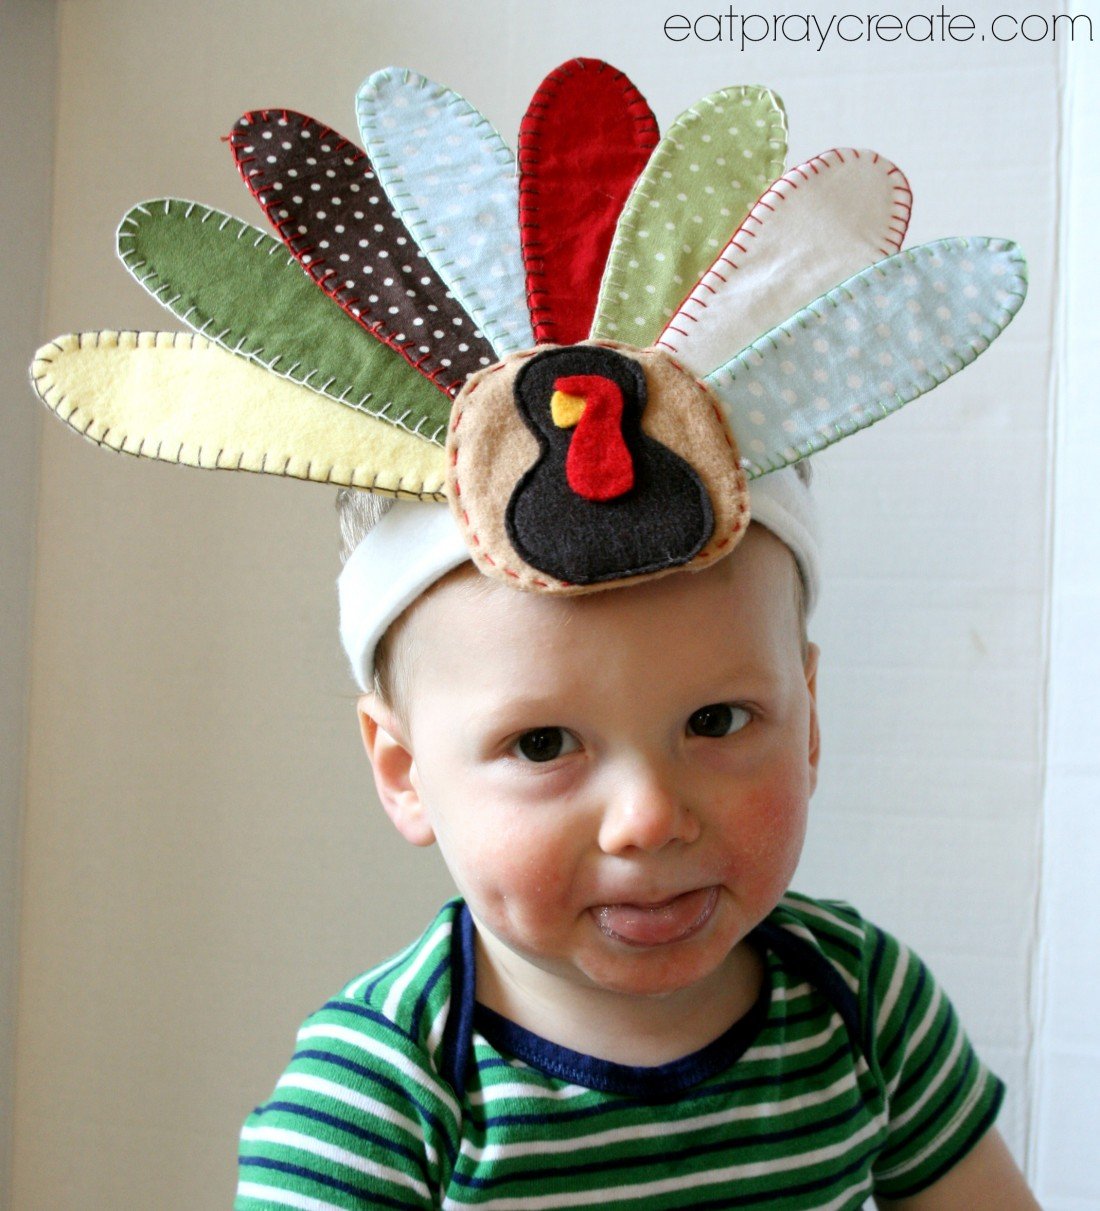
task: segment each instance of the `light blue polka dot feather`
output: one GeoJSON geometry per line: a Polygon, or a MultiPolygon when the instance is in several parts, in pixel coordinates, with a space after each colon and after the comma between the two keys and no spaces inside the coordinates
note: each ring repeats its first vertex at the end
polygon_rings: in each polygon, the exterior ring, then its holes
{"type": "Polygon", "coordinates": [[[996,338],[1019,309],[1026,294],[1026,263],[1017,246],[1008,240],[978,237],[945,239],[911,248],[879,261],[814,301],[705,378],[723,402],[750,479],[802,459],[894,412],[969,364],[996,338]]]}
{"type": "Polygon", "coordinates": [[[485,117],[460,95],[411,70],[391,67],[372,74],[362,85],[356,102],[363,141],[388,196],[437,272],[478,325],[499,356],[535,345],[528,308],[518,225],[518,185],[514,155],[485,117]]]}

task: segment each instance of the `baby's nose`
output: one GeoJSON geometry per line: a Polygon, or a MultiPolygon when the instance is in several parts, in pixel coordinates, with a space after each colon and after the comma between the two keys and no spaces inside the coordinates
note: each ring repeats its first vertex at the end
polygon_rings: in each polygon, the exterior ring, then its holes
{"type": "Polygon", "coordinates": [[[691,842],[700,834],[697,816],[691,811],[673,771],[655,763],[639,762],[626,771],[616,782],[605,803],[599,834],[599,847],[607,853],[620,853],[629,849],[656,850],[675,840],[691,842]]]}

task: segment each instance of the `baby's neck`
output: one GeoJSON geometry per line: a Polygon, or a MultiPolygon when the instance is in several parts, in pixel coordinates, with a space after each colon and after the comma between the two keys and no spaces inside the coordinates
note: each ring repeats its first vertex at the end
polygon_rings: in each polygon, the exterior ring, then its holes
{"type": "Polygon", "coordinates": [[[706,988],[698,985],[664,996],[625,995],[596,987],[571,986],[564,991],[561,982],[548,972],[534,984],[527,970],[521,983],[510,969],[507,955],[477,932],[476,1000],[514,1023],[555,1044],[601,1060],[632,1066],[652,1067],[676,1061],[698,1051],[721,1036],[749,1012],[759,996],[764,978],[764,960],[753,946],[744,941],[731,952],[726,962],[705,981],[706,988]]]}

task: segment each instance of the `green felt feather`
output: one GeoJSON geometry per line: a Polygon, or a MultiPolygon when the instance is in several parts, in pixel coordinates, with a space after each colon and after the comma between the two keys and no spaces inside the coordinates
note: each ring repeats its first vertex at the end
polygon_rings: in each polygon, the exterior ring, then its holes
{"type": "Polygon", "coordinates": [[[442,444],[451,401],[394,350],[376,340],[318,290],[278,240],[223,212],[188,201],[162,199],[138,205],[125,216],[118,231],[118,253],[134,277],[159,301],[192,328],[229,351],[260,364],[276,374],[442,444]]]}
{"type": "Polygon", "coordinates": [[[645,347],[656,339],[687,294],[714,261],[751,206],[784,169],[786,153],[786,116],[779,97],[762,87],[731,87],[707,96],[683,113],[664,135],[634,187],[620,218],[604,274],[591,337],[618,340],[645,347]]]}

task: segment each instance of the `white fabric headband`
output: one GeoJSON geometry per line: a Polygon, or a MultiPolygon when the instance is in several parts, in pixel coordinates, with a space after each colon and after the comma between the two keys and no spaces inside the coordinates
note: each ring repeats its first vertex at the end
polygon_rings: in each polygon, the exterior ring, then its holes
{"type": "MultiPolygon", "coordinates": [[[[437,580],[471,557],[449,507],[396,501],[347,559],[338,581],[341,639],[355,680],[364,692],[373,688],[374,652],[385,631],[413,601],[437,580]]],[[[750,483],[751,517],[781,539],[794,554],[805,586],[807,615],[816,603],[820,582],[818,525],[811,491],[794,468],[784,468],[750,483]]]]}

